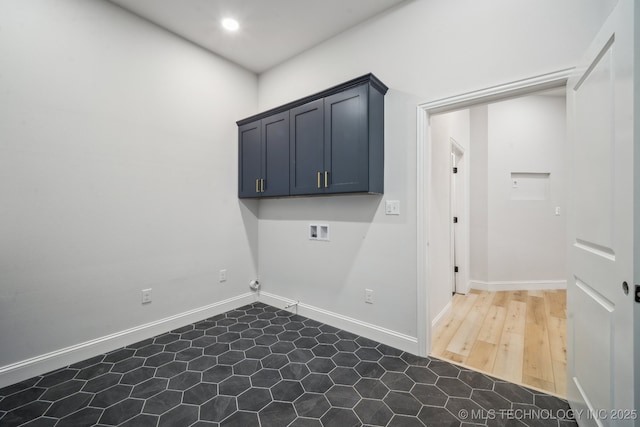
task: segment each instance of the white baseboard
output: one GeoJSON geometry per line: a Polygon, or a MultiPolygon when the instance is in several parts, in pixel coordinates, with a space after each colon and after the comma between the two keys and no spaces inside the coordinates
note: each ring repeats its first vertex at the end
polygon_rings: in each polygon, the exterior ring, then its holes
{"type": "Polygon", "coordinates": [[[246,293],[241,295],[162,319],[65,348],[5,366],[0,366],[0,388],[19,382],[32,377],[46,373],[51,371],[122,347],[169,331],[234,309],[256,301],[256,293],[246,293]]]}
{"type": "Polygon", "coordinates": [[[487,282],[474,280],[470,280],[470,288],[472,289],[495,292],[496,291],[516,291],[521,290],[526,291],[567,289],[567,284],[566,280],[549,280],[527,281],[495,281],[487,282]]]}
{"type": "Polygon", "coordinates": [[[435,327],[439,321],[447,315],[451,311],[452,307],[452,300],[450,300],[440,313],[432,320],[432,327],[435,327]]]}
{"type": "MultiPolygon", "coordinates": [[[[336,327],[399,349],[415,354],[419,354],[419,348],[417,338],[394,331],[372,324],[303,303],[297,303],[297,309],[292,306],[291,311],[314,320],[336,327]]],[[[289,304],[296,303],[296,301],[266,292],[259,292],[259,301],[269,305],[282,308],[289,304]]]]}
{"type": "MultiPolygon", "coordinates": [[[[0,366],[0,388],[34,377],[125,346],[216,315],[258,301],[281,308],[296,301],[265,292],[244,294],[172,316],[112,334],[64,348],[5,366],[0,366]]],[[[414,354],[420,354],[417,338],[349,317],[303,303],[299,303],[292,311],[309,318],[353,333],[414,354]]]]}

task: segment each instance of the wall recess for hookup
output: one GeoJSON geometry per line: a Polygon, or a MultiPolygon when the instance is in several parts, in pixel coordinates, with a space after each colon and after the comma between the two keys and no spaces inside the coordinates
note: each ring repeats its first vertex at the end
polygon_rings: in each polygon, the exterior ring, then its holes
{"type": "Polygon", "coordinates": [[[330,241],[330,228],[328,224],[309,224],[309,240],[313,240],[330,241]]]}
{"type": "Polygon", "coordinates": [[[320,226],[319,224],[318,235],[318,240],[329,241],[329,225],[327,224],[321,224],[320,226]]]}

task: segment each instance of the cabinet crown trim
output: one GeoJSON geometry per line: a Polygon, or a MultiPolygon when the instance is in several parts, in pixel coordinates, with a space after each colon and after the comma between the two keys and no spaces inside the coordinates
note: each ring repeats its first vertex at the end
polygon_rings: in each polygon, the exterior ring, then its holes
{"type": "Polygon", "coordinates": [[[329,96],[343,91],[349,88],[368,83],[370,84],[383,95],[388,91],[388,87],[383,83],[373,74],[370,73],[324,90],[315,94],[307,96],[280,106],[240,120],[236,122],[238,126],[241,126],[273,115],[282,112],[286,111],[309,102],[329,96]]]}

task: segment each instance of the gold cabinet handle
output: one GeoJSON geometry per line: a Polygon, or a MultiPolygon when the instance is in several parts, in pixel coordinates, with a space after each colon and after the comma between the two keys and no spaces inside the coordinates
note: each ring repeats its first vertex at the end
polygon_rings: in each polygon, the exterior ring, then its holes
{"type": "Polygon", "coordinates": [[[329,173],[330,172],[326,171],[324,173],[324,183],[325,188],[328,188],[329,186],[328,181],[329,173]]]}
{"type": "Polygon", "coordinates": [[[321,172],[318,172],[317,175],[317,188],[320,189],[321,187],[321,172]]]}
{"type": "Polygon", "coordinates": [[[257,177],[256,182],[256,186],[255,190],[257,194],[258,193],[260,192],[259,189],[259,180],[257,177]]]}
{"type": "Polygon", "coordinates": [[[262,194],[265,190],[264,189],[264,184],[265,180],[263,179],[260,180],[261,190],[262,194]]]}

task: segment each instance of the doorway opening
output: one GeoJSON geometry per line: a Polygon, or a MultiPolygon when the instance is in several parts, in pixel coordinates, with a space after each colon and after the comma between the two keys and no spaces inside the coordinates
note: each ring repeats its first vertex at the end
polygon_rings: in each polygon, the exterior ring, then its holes
{"type": "MultiPolygon", "coordinates": [[[[564,257],[560,271],[557,264],[545,273],[551,255],[549,248],[538,244],[542,234],[549,233],[560,237],[554,247],[564,253],[564,229],[555,229],[548,224],[563,222],[564,198],[561,165],[564,160],[561,156],[555,161],[558,167],[543,163],[550,158],[544,147],[536,154],[536,139],[542,147],[546,134],[524,135],[528,146],[518,147],[517,138],[511,132],[521,124],[515,111],[518,103],[526,104],[525,99],[537,99],[541,105],[550,102],[562,103],[562,115],[557,121],[565,125],[564,88],[567,72],[560,72],[538,84],[497,88],[493,94],[466,95],[466,100],[452,98],[449,103],[441,101],[421,106],[419,112],[424,114],[426,169],[417,168],[425,175],[423,215],[426,223],[424,246],[423,276],[428,284],[426,293],[427,352],[442,347],[441,333],[434,342],[437,324],[456,318],[454,322],[447,325],[449,336],[454,342],[444,354],[450,360],[472,368],[494,374],[486,367],[495,363],[495,350],[501,347],[502,331],[492,330],[493,338],[477,345],[477,338],[486,320],[494,320],[492,326],[484,325],[483,338],[488,339],[486,327],[495,328],[499,323],[510,332],[506,301],[515,300],[514,306],[523,307],[528,300],[542,302],[541,310],[548,301],[557,310],[556,300],[562,302],[564,294],[556,296],[556,290],[566,287],[564,257]],[[455,314],[457,294],[472,296],[477,302],[460,304],[480,308],[477,313],[455,314]],[[478,148],[476,131],[484,128],[483,148],[478,148]],[[444,172],[437,161],[446,155],[447,174],[443,185],[444,172]],[[476,319],[466,326],[460,327],[467,316],[476,319]],[[477,357],[482,346],[487,347],[487,354],[477,357]],[[508,131],[497,128],[500,123],[508,125],[508,131]],[[486,176],[482,185],[478,186],[478,176],[486,176]],[[475,358],[485,361],[467,360],[472,351],[475,358]],[[479,300],[495,302],[482,305],[479,300]],[[520,158],[515,154],[521,149],[520,158]]],[[[546,385],[528,372],[521,375],[519,380],[511,376],[505,379],[525,384],[527,375],[535,380],[528,385],[553,393],[564,395],[564,388],[546,385]]],[[[543,330],[565,331],[565,319],[542,324],[543,330]]],[[[521,358],[519,370],[532,368],[540,358],[531,355],[521,358]]],[[[557,377],[563,385],[566,360],[556,360],[557,377]]],[[[555,352],[565,353],[566,345],[553,342],[555,352]]],[[[521,337],[521,347],[533,347],[521,337]]],[[[525,125],[521,133],[533,133],[525,125]]],[[[547,375],[539,374],[538,379],[549,379],[547,375]]],[[[553,334],[564,338],[566,333],[553,334]]],[[[532,315],[540,308],[534,306],[532,315]]],[[[562,127],[562,145],[565,140],[562,127]]]]}

